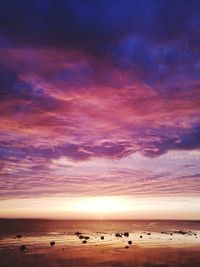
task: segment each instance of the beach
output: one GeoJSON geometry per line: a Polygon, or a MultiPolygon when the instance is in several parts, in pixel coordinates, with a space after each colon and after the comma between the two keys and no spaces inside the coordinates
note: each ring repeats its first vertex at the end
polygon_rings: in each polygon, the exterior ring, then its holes
{"type": "Polygon", "coordinates": [[[200,221],[105,221],[101,220],[97,221],[78,221],[34,220],[2,220],[0,222],[0,266],[7,267],[18,266],[22,267],[26,266],[33,267],[45,266],[50,267],[69,266],[73,267],[86,266],[111,266],[162,267],[172,266],[177,267],[195,266],[200,266],[200,257],[199,253],[200,245],[200,221]]]}

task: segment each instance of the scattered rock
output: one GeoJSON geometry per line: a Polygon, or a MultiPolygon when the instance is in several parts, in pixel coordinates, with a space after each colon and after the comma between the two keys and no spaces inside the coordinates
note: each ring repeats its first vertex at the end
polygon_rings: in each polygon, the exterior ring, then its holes
{"type": "Polygon", "coordinates": [[[80,235],[79,234],[79,239],[84,239],[84,236],[80,235]]]}
{"type": "Polygon", "coordinates": [[[81,233],[77,231],[77,232],[74,234],[78,236],[82,234],[81,233]]]}
{"type": "Polygon", "coordinates": [[[17,238],[22,238],[22,235],[21,234],[17,234],[16,237],[17,238]]]}
{"type": "Polygon", "coordinates": [[[141,236],[140,234],[140,238],[143,238],[142,234],[141,236]]]}
{"type": "Polygon", "coordinates": [[[184,235],[188,233],[187,232],[180,230],[178,231],[174,231],[174,233],[180,234],[184,235]]]}
{"type": "Polygon", "coordinates": [[[125,231],[124,236],[129,237],[129,232],[126,232],[125,231]]]}
{"type": "Polygon", "coordinates": [[[87,240],[83,240],[82,243],[85,244],[87,243],[87,240]]]}
{"type": "Polygon", "coordinates": [[[132,241],[130,239],[128,242],[129,245],[132,245],[132,241]]]}
{"type": "Polygon", "coordinates": [[[104,240],[104,236],[101,236],[101,240],[104,240]]]}
{"type": "Polygon", "coordinates": [[[52,246],[56,245],[55,244],[55,241],[51,241],[50,244],[52,246]]]}
{"type": "Polygon", "coordinates": [[[129,247],[130,246],[125,246],[125,249],[128,249],[129,247]]]}
{"type": "Polygon", "coordinates": [[[89,240],[91,238],[89,236],[85,236],[85,240],[89,240]]]}
{"type": "Polygon", "coordinates": [[[118,237],[122,237],[122,235],[118,233],[116,233],[115,236],[118,237]]]}
{"type": "Polygon", "coordinates": [[[151,235],[150,231],[148,234],[147,232],[147,235],[151,235]]]}
{"type": "Polygon", "coordinates": [[[187,234],[187,232],[183,231],[178,232],[183,235],[187,234]]]}
{"type": "Polygon", "coordinates": [[[26,247],[25,245],[21,245],[20,248],[21,251],[25,251],[26,247]]]}

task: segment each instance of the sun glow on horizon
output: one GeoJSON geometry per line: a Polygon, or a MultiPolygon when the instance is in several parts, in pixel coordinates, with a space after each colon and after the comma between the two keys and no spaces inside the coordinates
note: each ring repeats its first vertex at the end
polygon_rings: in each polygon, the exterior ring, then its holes
{"type": "Polygon", "coordinates": [[[196,213],[200,206],[199,202],[197,202],[195,197],[182,198],[166,197],[147,197],[141,198],[126,196],[87,196],[83,197],[51,197],[38,198],[16,199],[7,199],[0,201],[0,218],[41,218],[64,219],[120,219],[172,219],[200,219],[199,213],[196,213]]]}
{"type": "Polygon", "coordinates": [[[89,197],[80,200],[75,203],[74,208],[77,212],[97,213],[113,213],[120,212],[129,211],[132,209],[132,205],[130,205],[130,201],[129,201],[126,199],[118,197],[89,197]]]}

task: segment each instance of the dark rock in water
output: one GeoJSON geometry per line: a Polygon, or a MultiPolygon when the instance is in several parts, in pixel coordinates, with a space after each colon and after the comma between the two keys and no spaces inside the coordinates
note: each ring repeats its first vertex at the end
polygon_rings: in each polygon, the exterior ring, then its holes
{"type": "Polygon", "coordinates": [[[118,237],[122,237],[122,235],[118,233],[116,233],[115,236],[118,237]]]}
{"type": "Polygon", "coordinates": [[[51,241],[50,244],[52,246],[56,245],[55,244],[55,241],[51,241]]]}
{"type": "Polygon", "coordinates": [[[25,251],[26,247],[25,245],[21,245],[20,248],[21,251],[25,251]]]}
{"type": "Polygon", "coordinates": [[[132,241],[130,239],[128,242],[129,245],[132,245],[132,241]]]}
{"type": "Polygon", "coordinates": [[[86,239],[84,240],[89,240],[91,238],[88,236],[83,237],[86,239]]]}
{"type": "Polygon", "coordinates": [[[168,232],[163,232],[165,231],[161,232],[163,234],[171,234],[168,232]]]}
{"type": "Polygon", "coordinates": [[[85,244],[88,242],[85,240],[83,240],[82,243],[85,244]]]}
{"type": "Polygon", "coordinates": [[[180,231],[180,234],[185,235],[188,233],[184,231],[180,231]]]}
{"type": "Polygon", "coordinates": [[[125,246],[125,249],[128,249],[129,247],[130,246],[125,246]]]}
{"type": "Polygon", "coordinates": [[[140,234],[140,238],[143,238],[142,234],[141,236],[140,234]]]}
{"type": "Polygon", "coordinates": [[[78,236],[82,234],[81,233],[77,231],[77,232],[74,234],[78,236]]]}
{"type": "Polygon", "coordinates": [[[129,237],[129,233],[127,231],[126,233],[125,231],[124,236],[129,237]]]}
{"type": "Polygon", "coordinates": [[[16,237],[17,238],[21,238],[23,236],[21,234],[17,234],[16,237]]]}
{"type": "Polygon", "coordinates": [[[147,235],[151,235],[151,233],[147,233],[147,235]]]}
{"type": "Polygon", "coordinates": [[[79,234],[79,239],[84,239],[84,236],[80,235],[79,234]]]}
{"type": "Polygon", "coordinates": [[[104,240],[104,236],[101,236],[101,240],[104,240]]]}
{"type": "Polygon", "coordinates": [[[184,235],[188,233],[186,232],[181,230],[179,231],[174,231],[174,233],[180,234],[184,235]]]}

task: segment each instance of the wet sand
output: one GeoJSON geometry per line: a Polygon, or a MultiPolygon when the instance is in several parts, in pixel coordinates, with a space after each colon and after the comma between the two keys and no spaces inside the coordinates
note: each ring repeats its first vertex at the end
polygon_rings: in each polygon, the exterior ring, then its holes
{"type": "Polygon", "coordinates": [[[88,246],[83,248],[73,248],[62,249],[58,247],[52,248],[48,250],[35,252],[31,251],[10,253],[5,250],[0,252],[0,262],[2,267],[9,267],[13,266],[20,267],[45,267],[43,266],[52,267],[69,267],[67,266],[76,267],[103,266],[107,267],[111,266],[122,267],[134,266],[139,267],[165,267],[169,266],[194,267],[200,267],[199,247],[186,249],[182,248],[161,248],[155,247],[153,248],[134,246],[128,249],[123,248],[119,249],[108,247],[99,246],[95,247],[88,246]]]}
{"type": "Polygon", "coordinates": [[[200,267],[200,237],[199,224],[181,224],[177,222],[177,224],[163,223],[149,223],[145,230],[152,230],[150,231],[143,231],[140,227],[144,228],[144,224],[140,222],[136,223],[129,222],[123,223],[119,222],[91,223],[86,222],[78,224],[76,223],[63,222],[64,227],[58,222],[49,222],[49,230],[44,221],[46,231],[41,230],[37,231],[39,226],[33,229],[33,226],[40,224],[37,222],[26,223],[18,222],[19,228],[13,229],[12,225],[17,225],[12,222],[10,226],[8,221],[4,232],[1,228],[0,245],[0,266],[5,267],[41,267],[77,267],[102,266],[107,267],[111,266],[122,267],[200,267]],[[187,230],[180,230],[179,225],[187,227],[187,230]],[[130,231],[118,231],[126,228],[130,231]],[[103,227],[107,228],[107,231],[102,231],[103,227]],[[65,227],[69,231],[63,232],[65,227]],[[26,230],[22,231],[26,225],[26,230]],[[16,230],[21,230],[21,232],[16,232],[16,230]],[[26,246],[21,249],[22,245],[26,246]],[[188,230],[190,226],[192,230],[188,230]],[[113,227],[115,231],[112,231],[113,227]],[[77,229],[77,231],[72,230],[77,229]]]}

